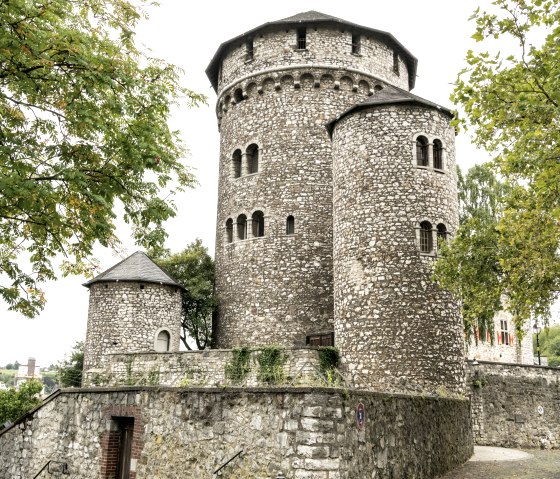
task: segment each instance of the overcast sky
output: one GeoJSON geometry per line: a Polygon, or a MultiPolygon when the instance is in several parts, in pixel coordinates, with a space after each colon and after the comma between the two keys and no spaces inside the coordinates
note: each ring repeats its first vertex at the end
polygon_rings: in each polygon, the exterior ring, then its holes
{"type": "MultiPolygon", "coordinates": [[[[209,105],[192,110],[177,110],[172,119],[172,128],[180,130],[191,154],[185,161],[195,172],[199,184],[195,189],[175,198],[179,209],[177,217],[168,223],[169,240],[166,245],[174,251],[180,250],[196,238],[201,238],[212,254],[214,250],[219,140],[214,108],[216,96],[204,71],[216,50],[221,43],[258,25],[306,11],[315,10],[366,26],[390,32],[418,59],[418,76],[413,93],[451,108],[449,97],[455,77],[463,66],[466,51],[476,45],[470,38],[475,28],[468,20],[478,3],[473,1],[425,0],[421,2],[409,0],[343,2],[328,0],[309,0],[270,2],[238,0],[234,2],[160,0],[161,6],[150,9],[150,18],[138,27],[138,42],[150,48],[153,54],[179,66],[185,70],[184,85],[209,97],[209,105]]],[[[6,311],[6,306],[0,303],[0,365],[15,361],[26,362],[29,356],[35,357],[40,366],[46,366],[63,358],[76,342],[85,338],[88,301],[88,290],[80,285],[87,279],[80,277],[71,277],[45,285],[47,304],[40,317],[30,320],[6,311]]],[[[476,162],[486,161],[489,157],[471,146],[467,135],[462,134],[456,139],[458,165],[465,168],[476,162]]],[[[123,227],[120,233],[124,248],[120,256],[99,247],[96,253],[103,271],[137,249],[131,241],[127,229],[123,227]]]]}

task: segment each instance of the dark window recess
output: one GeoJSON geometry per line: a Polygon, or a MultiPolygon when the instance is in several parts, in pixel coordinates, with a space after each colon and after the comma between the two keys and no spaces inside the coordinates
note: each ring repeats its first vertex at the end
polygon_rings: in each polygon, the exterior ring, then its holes
{"type": "Polygon", "coordinates": [[[238,216],[237,221],[237,233],[238,239],[243,240],[247,238],[247,219],[246,215],[242,214],[238,216]]]}
{"type": "Polygon", "coordinates": [[[397,52],[395,51],[393,51],[393,71],[395,74],[400,75],[399,66],[399,56],[397,52]]]}
{"type": "Polygon", "coordinates": [[[442,243],[447,241],[447,230],[445,225],[441,223],[437,225],[437,234],[438,248],[442,243]]]}
{"type": "Polygon", "coordinates": [[[301,28],[297,29],[297,49],[304,50],[307,48],[307,42],[306,29],[304,28],[301,28]]]}
{"type": "Polygon", "coordinates": [[[235,150],[232,156],[233,173],[233,177],[238,179],[241,175],[242,171],[242,154],[241,150],[237,149],[239,150],[235,150]]]}
{"type": "Polygon", "coordinates": [[[117,423],[120,436],[119,442],[118,459],[117,472],[116,479],[130,479],[130,469],[132,446],[134,423],[134,418],[130,417],[120,417],[118,418],[114,418],[117,423]]]}
{"type": "Polygon", "coordinates": [[[234,99],[236,103],[239,103],[243,101],[244,99],[242,90],[239,88],[234,91],[234,99]]]}
{"type": "Polygon", "coordinates": [[[252,37],[251,39],[246,39],[246,48],[245,59],[248,61],[253,60],[254,56],[254,45],[252,37]]]}
{"type": "Polygon", "coordinates": [[[230,217],[226,222],[226,239],[227,243],[232,243],[233,241],[233,221],[230,217]]]}
{"type": "Polygon", "coordinates": [[[287,235],[291,235],[295,234],[295,221],[294,216],[291,215],[287,217],[286,224],[286,233],[287,235]]]}
{"type": "Polygon", "coordinates": [[[248,166],[248,174],[258,173],[259,169],[259,150],[257,144],[250,144],[246,151],[248,166]]]}
{"type": "Polygon", "coordinates": [[[436,139],[433,143],[433,168],[442,170],[443,168],[443,150],[442,143],[440,140],[436,139]]]}
{"type": "Polygon", "coordinates": [[[313,347],[330,346],[334,346],[334,332],[328,332],[330,333],[325,333],[311,334],[306,337],[306,345],[313,347]]]}
{"type": "Polygon", "coordinates": [[[264,215],[262,211],[255,211],[252,215],[252,233],[253,237],[260,237],[264,236],[264,215]]]}
{"type": "Polygon", "coordinates": [[[423,221],[425,222],[420,223],[420,250],[424,253],[428,253],[432,252],[433,247],[432,238],[432,225],[427,221],[423,221]]]}
{"type": "Polygon", "coordinates": [[[358,34],[353,34],[352,37],[352,54],[354,54],[359,55],[361,51],[361,36],[358,34]]]}
{"type": "Polygon", "coordinates": [[[423,136],[419,136],[416,141],[416,146],[417,166],[428,166],[428,142],[427,138],[423,136]]]}

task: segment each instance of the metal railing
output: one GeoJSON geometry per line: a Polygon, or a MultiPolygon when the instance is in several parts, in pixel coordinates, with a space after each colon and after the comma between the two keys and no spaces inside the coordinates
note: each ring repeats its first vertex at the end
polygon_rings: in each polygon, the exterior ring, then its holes
{"type": "Polygon", "coordinates": [[[224,463],[217,469],[213,472],[214,475],[218,475],[219,472],[225,467],[229,464],[235,459],[243,453],[243,450],[241,450],[237,452],[237,453],[224,463]]]}
{"type": "Polygon", "coordinates": [[[69,475],[68,467],[68,463],[60,461],[49,460],[33,478],[34,479],[38,478],[45,470],[50,474],[58,474],[69,475]],[[53,466],[53,468],[50,467],[53,466]]]}

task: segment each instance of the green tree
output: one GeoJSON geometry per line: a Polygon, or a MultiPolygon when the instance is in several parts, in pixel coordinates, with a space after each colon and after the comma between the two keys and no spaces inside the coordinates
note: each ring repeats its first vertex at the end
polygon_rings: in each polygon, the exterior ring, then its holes
{"type": "Polygon", "coordinates": [[[187,106],[196,105],[206,99],[180,85],[180,71],[174,66],[148,56],[135,46],[134,29],[139,19],[145,17],[142,0],[139,8],[126,0],[50,1],[9,0],[0,3],[0,189],[0,273],[4,284],[0,284],[0,296],[13,310],[32,317],[43,307],[44,297],[39,288],[41,283],[56,278],[53,258],[62,254],[61,274],[90,274],[92,265],[89,261],[95,241],[106,247],[116,245],[114,205],[118,202],[123,208],[125,221],[132,226],[135,242],[147,248],[158,249],[166,238],[162,224],[176,213],[174,205],[169,199],[169,188],[181,189],[192,185],[193,177],[179,159],[186,153],[177,133],[170,131],[167,123],[171,107],[180,100],[187,106]]]}
{"type": "MultiPolygon", "coordinates": [[[[541,331],[539,338],[541,357],[547,357],[549,366],[555,367],[560,365],[560,325],[555,325],[541,331]]],[[[536,351],[536,334],[533,334],[533,350],[536,351]]]]}
{"type": "Polygon", "coordinates": [[[58,370],[58,382],[61,387],[80,387],[82,383],[83,361],[84,357],[83,342],[77,342],[72,351],[69,359],[65,359],[59,363],[58,370]]]}
{"type": "Polygon", "coordinates": [[[186,288],[182,293],[182,325],[183,333],[180,338],[188,349],[192,349],[188,343],[188,338],[193,338],[198,349],[204,349],[211,342],[212,328],[212,316],[215,305],[213,294],[214,282],[214,262],[207,249],[202,243],[198,238],[180,253],[169,254],[155,261],[163,268],[177,281],[186,288]]]}
{"type": "MultiPolygon", "coordinates": [[[[493,38],[502,42],[506,37],[513,38],[518,51],[510,55],[468,52],[466,68],[460,73],[452,99],[465,110],[465,115],[458,123],[471,130],[476,144],[490,152],[494,157],[492,167],[507,185],[508,190],[503,200],[504,207],[496,226],[495,254],[502,274],[500,282],[493,282],[494,276],[483,286],[495,291],[494,297],[504,293],[507,299],[504,305],[512,314],[519,331],[523,324],[538,316],[548,321],[551,303],[557,298],[560,287],[560,131],[558,121],[560,114],[560,49],[557,42],[560,37],[560,4],[552,0],[497,0],[492,3],[492,12],[476,11],[472,18],[476,21],[476,31],[473,38],[489,47],[493,38]],[[542,44],[535,46],[536,30],[546,35],[542,44]]],[[[451,245],[460,256],[463,243],[459,240],[451,245]]],[[[472,277],[471,281],[483,282],[487,279],[484,275],[480,278],[472,277]]],[[[486,225],[482,224],[477,231],[481,234],[486,225]]]]}
{"type": "Polygon", "coordinates": [[[36,380],[30,380],[22,384],[18,390],[11,388],[6,391],[0,391],[0,426],[9,421],[12,422],[32,409],[40,404],[41,401],[38,395],[41,391],[43,387],[42,383],[36,380]]]}

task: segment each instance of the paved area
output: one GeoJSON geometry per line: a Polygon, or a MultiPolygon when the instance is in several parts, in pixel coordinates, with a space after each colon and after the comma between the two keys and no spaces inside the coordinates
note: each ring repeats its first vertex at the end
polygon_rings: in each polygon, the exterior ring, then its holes
{"type": "Polygon", "coordinates": [[[475,455],[467,463],[441,478],[444,479],[560,479],[560,450],[527,450],[509,449],[490,447],[482,447],[476,446],[475,455]]]}

